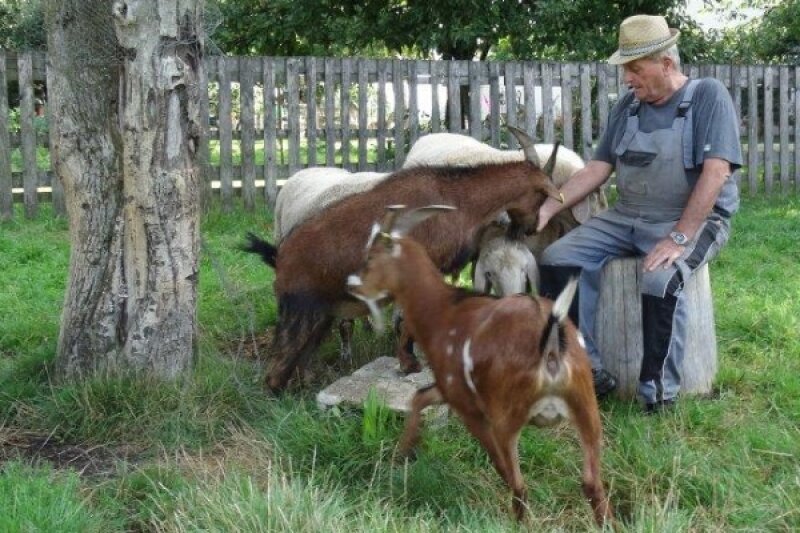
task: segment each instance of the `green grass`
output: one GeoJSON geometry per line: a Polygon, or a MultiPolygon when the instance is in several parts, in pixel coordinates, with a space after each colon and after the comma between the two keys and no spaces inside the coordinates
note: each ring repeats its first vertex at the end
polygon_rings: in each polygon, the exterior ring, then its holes
{"type": "MultiPolygon", "coordinates": [[[[313,388],[296,389],[277,400],[263,393],[261,382],[266,333],[276,319],[271,272],[255,257],[235,250],[248,229],[269,237],[272,220],[263,205],[253,212],[212,210],[204,219],[199,299],[200,355],[194,374],[174,383],[163,383],[144,377],[98,378],[79,383],[57,384],[50,376],[69,261],[67,224],[54,218],[45,203],[37,219],[0,222],[0,436],[0,531],[85,531],[517,531],[508,511],[510,498],[482,450],[453,417],[442,427],[425,429],[422,451],[413,463],[398,458],[395,448],[403,422],[372,399],[363,411],[316,409],[313,388]],[[67,462],[64,453],[77,447],[84,454],[67,462]],[[36,454],[22,444],[45,443],[36,454]]],[[[654,418],[644,417],[636,404],[614,400],[602,404],[605,434],[604,476],[623,531],[787,531],[800,529],[800,253],[800,198],[745,199],[728,246],[711,266],[721,366],[712,398],[684,398],[674,413],[654,418]]],[[[532,529],[582,531],[594,527],[580,490],[580,448],[567,425],[548,430],[525,430],[520,445],[522,467],[529,489],[532,529]]],[[[354,364],[338,361],[336,344],[332,339],[319,350],[316,381],[324,381],[392,348],[392,339],[358,331],[354,364]]]]}

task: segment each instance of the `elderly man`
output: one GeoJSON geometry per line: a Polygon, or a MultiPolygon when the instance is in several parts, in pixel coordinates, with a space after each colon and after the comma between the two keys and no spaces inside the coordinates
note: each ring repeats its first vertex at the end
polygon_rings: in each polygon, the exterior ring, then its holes
{"type": "Polygon", "coordinates": [[[691,80],[681,72],[677,44],[679,30],[669,28],[663,16],[636,15],[625,19],[620,26],[618,50],[608,59],[611,64],[623,65],[625,82],[630,89],[613,108],[607,128],[590,162],[561,188],[564,204],[548,198],[538,214],[540,230],[559,211],[576,203],[603,184],[615,170],[618,195],[617,205],[572,231],[545,250],[541,262],[542,295],[556,296],[569,277],[580,273],[579,300],[570,313],[584,335],[592,364],[596,395],[603,396],[616,389],[616,378],[603,368],[595,340],[594,326],[600,276],[604,263],[617,256],[644,256],[642,286],[644,356],[638,391],[648,414],[673,405],[679,391],[687,320],[682,292],[685,281],[701,266],[713,258],[728,240],[731,217],[739,205],[736,171],[742,163],[737,117],[727,90],[719,81],[710,78],[691,80]]]}

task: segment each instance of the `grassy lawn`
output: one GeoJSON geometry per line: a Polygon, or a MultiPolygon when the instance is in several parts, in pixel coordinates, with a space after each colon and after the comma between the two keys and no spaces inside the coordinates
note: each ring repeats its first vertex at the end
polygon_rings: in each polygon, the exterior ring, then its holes
{"type": "MultiPolygon", "coordinates": [[[[142,378],[96,379],[77,384],[59,384],[50,377],[69,260],[67,223],[53,218],[44,204],[37,219],[0,222],[0,447],[0,531],[106,532],[111,531],[517,531],[509,512],[510,497],[482,450],[455,419],[425,431],[424,446],[415,462],[402,461],[394,452],[403,421],[371,401],[364,411],[318,411],[313,398],[319,385],[379,354],[389,354],[393,339],[358,331],[355,362],[341,363],[333,339],[323,346],[312,368],[311,383],[276,399],[264,394],[260,383],[268,338],[276,314],[271,273],[256,257],[235,250],[247,230],[269,236],[272,222],[263,206],[253,212],[212,210],[204,219],[199,311],[202,350],[193,376],[172,384],[142,378]]],[[[711,267],[721,365],[712,398],[683,398],[674,414],[645,418],[636,404],[614,400],[601,404],[605,431],[604,476],[622,531],[797,531],[800,524],[800,197],[744,201],[730,243],[711,267]]],[[[580,449],[568,425],[552,429],[524,431],[520,446],[522,466],[530,494],[531,529],[581,531],[595,527],[580,491],[580,449]]]]}

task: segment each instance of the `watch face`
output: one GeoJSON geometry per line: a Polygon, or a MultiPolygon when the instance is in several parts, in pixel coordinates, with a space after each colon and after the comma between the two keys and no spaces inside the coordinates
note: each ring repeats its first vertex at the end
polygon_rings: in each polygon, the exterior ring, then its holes
{"type": "Polygon", "coordinates": [[[678,232],[672,232],[670,235],[672,239],[676,244],[683,245],[688,241],[688,239],[685,234],[678,232]]]}

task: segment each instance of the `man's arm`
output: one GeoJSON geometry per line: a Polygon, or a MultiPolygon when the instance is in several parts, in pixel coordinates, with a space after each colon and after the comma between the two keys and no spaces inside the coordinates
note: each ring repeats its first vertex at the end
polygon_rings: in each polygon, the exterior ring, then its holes
{"type": "Polygon", "coordinates": [[[558,201],[550,197],[547,198],[541,207],[538,216],[537,231],[541,231],[553,217],[562,210],[575,205],[601,186],[609,177],[613,169],[612,165],[606,162],[598,160],[591,160],[584,168],[574,174],[560,189],[563,202],[558,201]]]}
{"type": "MultiPolygon", "coordinates": [[[[674,227],[673,231],[684,233],[689,239],[693,239],[711,211],[724,184],[730,175],[731,171],[729,162],[723,159],[715,158],[709,158],[704,161],[701,174],[690,196],[688,203],[683,212],[681,217],[674,227]]],[[[670,237],[666,235],[645,258],[643,264],[644,271],[654,271],[659,267],[667,268],[682,255],[685,247],[675,243],[670,237]]]]}

